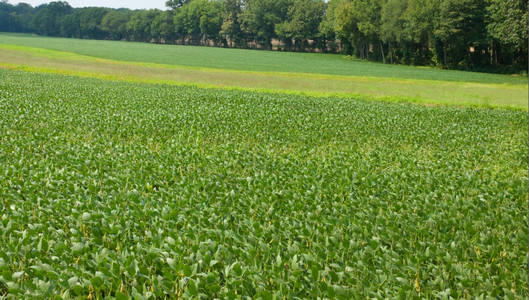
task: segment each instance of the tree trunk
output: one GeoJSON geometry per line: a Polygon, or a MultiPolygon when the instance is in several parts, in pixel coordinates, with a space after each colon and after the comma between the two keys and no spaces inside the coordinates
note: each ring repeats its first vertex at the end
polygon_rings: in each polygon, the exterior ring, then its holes
{"type": "Polygon", "coordinates": [[[363,43],[362,42],[360,49],[361,57],[362,61],[365,57],[365,48],[363,43]]]}
{"type": "Polygon", "coordinates": [[[389,48],[390,61],[392,65],[394,63],[393,60],[393,55],[392,51],[391,42],[388,42],[389,48]]]}
{"type": "Polygon", "coordinates": [[[498,47],[496,43],[494,41],[494,51],[493,49],[494,55],[494,65],[497,66],[498,64],[498,47]]]}
{"type": "Polygon", "coordinates": [[[386,62],[384,52],[382,41],[379,39],[379,43],[382,56],[383,61],[384,65],[386,62]]]}
{"type": "Polygon", "coordinates": [[[443,49],[444,66],[446,67],[447,65],[447,42],[445,42],[443,49]]]}
{"type": "Polygon", "coordinates": [[[420,51],[419,64],[422,65],[423,63],[423,59],[425,56],[425,48],[423,44],[420,44],[420,51]]]}
{"type": "Polygon", "coordinates": [[[469,61],[469,63],[473,70],[475,71],[475,67],[472,61],[470,49],[470,48],[467,44],[467,53],[469,61]]]}
{"type": "Polygon", "coordinates": [[[490,58],[490,64],[493,65],[494,65],[493,58],[493,42],[492,40],[490,47],[490,54],[489,52],[490,56],[489,54],[490,58]]]}

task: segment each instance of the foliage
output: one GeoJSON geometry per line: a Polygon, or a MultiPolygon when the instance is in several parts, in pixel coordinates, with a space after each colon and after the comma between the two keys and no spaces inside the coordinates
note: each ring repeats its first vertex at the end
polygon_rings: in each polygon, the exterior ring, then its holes
{"type": "Polygon", "coordinates": [[[173,9],[177,9],[189,3],[192,0],[170,0],[166,1],[166,7],[169,7],[173,9]]]}
{"type": "Polygon", "coordinates": [[[151,26],[156,18],[162,11],[156,10],[144,10],[136,13],[131,16],[130,20],[126,23],[127,31],[130,33],[134,40],[149,42],[153,38],[152,33],[151,26]]]}
{"type": "Polygon", "coordinates": [[[114,40],[119,40],[123,39],[128,36],[127,31],[127,25],[133,13],[130,11],[123,11],[113,10],[106,14],[103,18],[101,22],[101,27],[107,34],[107,38],[114,40]]]}
{"type": "Polygon", "coordinates": [[[79,38],[98,39],[103,39],[107,34],[104,29],[103,22],[103,18],[111,11],[109,9],[98,7],[86,7],[88,8],[77,9],[74,13],[63,18],[61,24],[61,35],[63,36],[79,38]]]}
{"type": "Polygon", "coordinates": [[[174,30],[174,15],[172,11],[165,11],[157,14],[154,19],[151,25],[151,36],[161,42],[162,39],[167,42],[174,41],[176,38],[176,34],[174,30]]]}
{"type": "Polygon", "coordinates": [[[295,41],[300,51],[306,49],[308,40],[312,40],[315,48],[316,44],[316,41],[319,37],[319,26],[325,13],[325,3],[321,0],[294,0],[292,6],[289,8],[286,21],[280,24],[276,25],[275,29],[279,39],[283,40],[290,47],[289,43],[293,40],[295,41]]]}
{"type": "Polygon", "coordinates": [[[222,17],[221,34],[229,37],[230,41],[230,46],[243,47],[244,43],[244,34],[241,27],[241,17],[243,6],[243,0],[226,0],[222,2],[222,17]]]}
{"type": "Polygon", "coordinates": [[[491,0],[491,4],[488,8],[489,13],[492,20],[488,26],[489,34],[500,41],[500,42],[518,47],[526,47],[527,35],[527,19],[528,9],[527,1],[517,0],[507,0],[503,1],[491,0]]]}
{"type": "MultiPolygon", "coordinates": [[[[504,1],[490,0],[491,4],[487,9],[487,15],[490,21],[487,25],[487,33],[494,39],[491,47],[495,48],[495,55],[501,49],[495,42],[504,46],[504,48],[510,49],[509,53],[519,53],[519,55],[514,55],[510,57],[514,62],[516,59],[518,64],[523,65],[527,64],[525,60],[527,52],[528,28],[527,22],[528,18],[528,9],[529,5],[527,0],[508,0],[504,1]]],[[[501,59],[496,56],[494,64],[502,63],[501,59]]],[[[504,65],[510,63],[503,61],[504,65]]]]}
{"type": "Polygon", "coordinates": [[[527,14],[528,0],[333,0],[326,1],[320,0],[170,0],[165,3],[170,10],[166,13],[141,10],[134,11],[97,8],[85,8],[73,9],[65,2],[54,2],[33,8],[27,4],[12,5],[6,2],[0,2],[0,31],[17,32],[34,32],[43,35],[97,39],[122,39],[147,42],[221,46],[226,47],[273,49],[292,51],[337,52],[368,60],[395,63],[480,71],[512,72],[527,73],[527,14]]]}
{"type": "Polygon", "coordinates": [[[36,13],[35,9],[28,4],[24,3],[19,3],[16,5],[11,5],[7,2],[3,1],[5,2],[0,2],[0,31],[9,32],[29,32],[33,30],[31,22],[34,17],[36,13]]]}
{"type": "Polygon", "coordinates": [[[527,284],[527,112],[433,107],[332,98],[318,98],[158,85],[141,85],[0,70],[0,170],[0,294],[9,298],[179,298],[379,298],[527,298],[527,284]]]}
{"type": "Polygon", "coordinates": [[[254,35],[256,40],[270,50],[272,49],[272,39],[277,38],[276,30],[276,26],[285,20],[292,0],[245,0],[245,6],[246,6],[241,15],[241,27],[247,34],[254,35]]]}
{"type": "Polygon", "coordinates": [[[39,10],[31,21],[32,27],[36,29],[37,33],[44,35],[55,36],[59,36],[61,32],[61,22],[62,18],[71,14],[73,9],[67,2],[58,1],[56,2],[51,2],[39,10]]]}
{"type": "Polygon", "coordinates": [[[211,1],[204,4],[201,8],[202,12],[200,18],[200,32],[207,40],[212,40],[216,45],[220,38],[219,34],[222,28],[222,21],[223,23],[222,14],[222,6],[219,2],[215,1],[211,1]]]}
{"type": "Polygon", "coordinates": [[[376,40],[380,34],[380,17],[381,1],[377,0],[363,0],[361,1],[343,1],[338,10],[336,16],[336,30],[337,34],[343,41],[347,41],[348,45],[345,49],[349,53],[353,52],[362,59],[368,59],[370,51],[370,43],[376,40]]]}

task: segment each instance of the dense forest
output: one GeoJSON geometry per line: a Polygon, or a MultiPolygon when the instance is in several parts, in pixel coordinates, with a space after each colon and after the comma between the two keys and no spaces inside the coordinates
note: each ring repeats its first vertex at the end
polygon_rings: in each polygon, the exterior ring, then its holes
{"type": "Polygon", "coordinates": [[[527,72],[528,30],[528,0],[331,0],[326,2],[322,0],[171,0],[166,3],[168,10],[140,10],[114,9],[98,7],[73,8],[66,2],[53,2],[34,7],[24,3],[13,5],[6,0],[1,0],[0,5],[0,31],[36,33],[40,35],[92,39],[101,39],[215,46],[289,51],[340,52],[353,59],[360,59],[387,63],[435,66],[446,68],[494,72],[527,72]]]}

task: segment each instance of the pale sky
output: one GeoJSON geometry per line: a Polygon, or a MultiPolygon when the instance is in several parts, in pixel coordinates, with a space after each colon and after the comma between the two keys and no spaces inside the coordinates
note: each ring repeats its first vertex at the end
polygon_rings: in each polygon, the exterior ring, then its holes
{"type": "MultiPolygon", "coordinates": [[[[63,0],[71,4],[69,5],[75,8],[78,7],[86,7],[93,6],[100,7],[121,8],[123,7],[133,9],[147,9],[156,8],[165,10],[165,4],[166,0],[151,0],[147,1],[135,0],[131,0],[125,1],[121,0],[63,0]]],[[[36,0],[24,0],[18,1],[12,0],[8,0],[9,3],[15,5],[21,2],[30,4],[35,7],[41,4],[48,3],[55,0],[40,1],[36,0]]]]}

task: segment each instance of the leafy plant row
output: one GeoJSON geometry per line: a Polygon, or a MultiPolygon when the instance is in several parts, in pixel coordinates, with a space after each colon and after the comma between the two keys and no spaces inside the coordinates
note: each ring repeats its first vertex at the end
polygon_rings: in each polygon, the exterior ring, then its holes
{"type": "Polygon", "coordinates": [[[527,112],[515,111],[434,107],[333,98],[322,98],[156,85],[141,85],[0,70],[0,251],[0,298],[12,299],[42,297],[66,298],[75,297],[134,299],[175,298],[349,298],[527,297],[527,112]]]}

